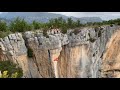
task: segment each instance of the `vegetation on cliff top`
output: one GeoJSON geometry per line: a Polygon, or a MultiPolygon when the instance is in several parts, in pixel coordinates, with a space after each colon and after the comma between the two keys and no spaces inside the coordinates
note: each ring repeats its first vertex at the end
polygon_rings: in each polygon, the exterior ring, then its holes
{"type": "MultiPolygon", "coordinates": [[[[17,19],[13,20],[8,26],[5,21],[0,21],[0,37],[2,38],[11,33],[18,32],[23,32],[31,30],[42,29],[40,30],[45,30],[44,33],[45,36],[47,36],[46,34],[47,30],[52,29],[59,28],[63,34],[67,33],[68,28],[69,29],[73,29],[75,28],[84,27],[91,26],[98,27],[102,25],[110,25],[112,27],[113,25],[111,24],[115,24],[120,25],[120,19],[111,20],[107,21],[90,23],[90,22],[85,24],[81,24],[80,21],[81,20],[73,21],[72,18],[67,18],[69,19],[65,20],[61,17],[49,20],[50,21],[46,23],[42,23],[40,22],[34,21],[31,23],[26,22],[25,20],[18,17],[19,18],[15,18],[17,19]]],[[[76,30],[75,31],[76,33],[76,30]]]]}

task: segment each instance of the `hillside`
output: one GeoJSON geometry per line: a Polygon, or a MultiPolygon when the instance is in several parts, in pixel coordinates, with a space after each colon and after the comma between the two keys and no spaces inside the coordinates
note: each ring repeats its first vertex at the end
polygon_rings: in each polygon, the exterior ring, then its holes
{"type": "MultiPolygon", "coordinates": [[[[42,22],[48,22],[51,18],[55,18],[62,17],[65,19],[66,19],[69,17],[64,15],[58,14],[56,14],[44,12],[7,12],[9,13],[4,13],[0,14],[0,17],[3,18],[7,19],[8,20],[13,20],[15,18],[19,16],[20,17],[25,19],[26,21],[31,22],[34,20],[42,22]]],[[[97,17],[84,17],[82,18],[70,17],[75,21],[79,19],[81,22],[81,23],[94,22],[100,22],[103,20],[101,18],[97,17]]]]}

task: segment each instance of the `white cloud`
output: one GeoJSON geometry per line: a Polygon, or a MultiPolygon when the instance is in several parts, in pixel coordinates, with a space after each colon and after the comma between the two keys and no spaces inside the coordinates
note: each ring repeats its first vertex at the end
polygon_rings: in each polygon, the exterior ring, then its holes
{"type": "Polygon", "coordinates": [[[5,13],[9,13],[7,12],[0,12],[0,14],[5,13]]]}

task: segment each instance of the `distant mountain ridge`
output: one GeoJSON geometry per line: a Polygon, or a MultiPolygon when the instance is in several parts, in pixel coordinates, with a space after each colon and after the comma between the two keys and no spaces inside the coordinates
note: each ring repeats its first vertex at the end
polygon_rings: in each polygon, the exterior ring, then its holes
{"type": "Polygon", "coordinates": [[[102,22],[103,20],[99,17],[84,17],[80,18],[81,22],[85,23],[90,22],[102,22]]]}
{"type": "MultiPolygon", "coordinates": [[[[7,12],[9,13],[4,13],[0,14],[0,18],[2,18],[6,20],[11,21],[15,19],[17,17],[24,18],[27,22],[31,22],[30,23],[34,20],[45,23],[46,22],[48,22],[51,18],[55,18],[62,17],[66,20],[68,17],[69,19],[69,17],[64,15],[51,13],[45,12],[7,12]]],[[[78,20],[78,19],[82,22],[80,23],[94,22],[102,22],[102,19],[99,17],[85,17],[79,18],[75,17],[71,17],[74,21],[78,20]]]]}

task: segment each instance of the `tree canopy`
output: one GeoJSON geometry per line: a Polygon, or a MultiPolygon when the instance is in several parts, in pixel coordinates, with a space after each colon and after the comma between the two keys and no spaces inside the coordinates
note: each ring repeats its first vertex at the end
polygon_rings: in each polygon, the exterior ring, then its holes
{"type": "Polygon", "coordinates": [[[95,26],[108,25],[112,26],[112,24],[120,25],[120,19],[116,19],[107,21],[99,22],[89,22],[85,24],[82,24],[80,20],[79,19],[75,21],[73,20],[71,19],[73,18],[63,19],[62,17],[56,18],[53,19],[53,18],[49,20],[50,21],[46,23],[42,23],[40,22],[34,21],[31,23],[26,22],[24,19],[18,17],[15,19],[8,25],[7,24],[5,21],[0,21],[0,36],[1,38],[9,34],[10,33],[19,32],[23,32],[31,30],[35,30],[39,29],[41,30],[45,30],[44,33],[45,34],[47,33],[45,33],[48,29],[52,29],[56,28],[61,29],[63,33],[66,33],[68,29],[72,29],[82,27],[91,26],[95,26]]]}

